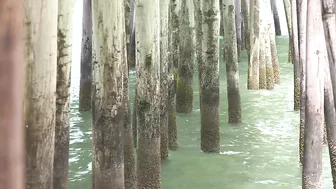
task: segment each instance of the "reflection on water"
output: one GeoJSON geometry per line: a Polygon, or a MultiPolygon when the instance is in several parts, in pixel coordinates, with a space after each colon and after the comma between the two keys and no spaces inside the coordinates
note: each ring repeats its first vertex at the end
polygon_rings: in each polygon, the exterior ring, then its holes
{"type": "MultiPolygon", "coordinates": [[[[298,147],[299,113],[293,111],[293,77],[292,64],[286,62],[287,58],[288,38],[283,37],[277,39],[278,45],[279,59],[281,66],[281,84],[271,91],[262,90],[258,91],[246,91],[247,69],[246,54],[243,54],[242,60],[239,64],[240,68],[240,83],[242,103],[243,123],[235,126],[227,124],[227,114],[225,64],[220,60],[220,75],[221,103],[220,108],[221,154],[205,154],[200,151],[200,118],[197,73],[195,73],[194,88],[194,111],[188,114],[177,114],[179,149],[170,153],[169,159],[162,164],[162,177],[163,189],[294,189],[301,189],[301,169],[298,164],[298,147]]],[[[69,169],[70,189],[91,189],[91,151],[92,147],[91,124],[91,113],[79,113],[78,108],[80,44],[80,36],[74,35],[76,43],[74,43],[71,95],[70,170],[69,169]]],[[[325,189],[332,188],[327,148],[324,150],[325,189]]],[[[130,87],[134,89],[134,72],[131,72],[130,87]]],[[[80,6],[76,5],[75,15],[81,14],[80,6]]],[[[74,28],[74,34],[81,31],[81,26],[74,28]]],[[[133,99],[133,90],[131,90],[131,99],[133,99]]]]}

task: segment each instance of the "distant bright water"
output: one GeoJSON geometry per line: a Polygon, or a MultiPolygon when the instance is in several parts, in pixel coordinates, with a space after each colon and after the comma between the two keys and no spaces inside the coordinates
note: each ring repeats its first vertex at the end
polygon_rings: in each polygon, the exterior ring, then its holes
{"type": "MultiPolygon", "coordinates": [[[[225,65],[221,59],[220,64],[220,75],[221,103],[220,107],[221,154],[205,154],[200,151],[200,118],[197,73],[195,73],[194,87],[194,107],[193,112],[186,114],[177,114],[178,136],[179,147],[177,151],[170,152],[169,160],[162,164],[162,179],[163,189],[301,189],[301,169],[298,162],[299,113],[293,111],[293,68],[291,63],[287,63],[288,37],[277,38],[279,60],[281,67],[281,83],[272,91],[247,91],[246,87],[247,75],[247,65],[245,53],[240,64],[240,82],[243,116],[243,123],[238,126],[227,125],[227,105],[226,88],[225,65]]],[[[70,189],[91,189],[91,151],[92,147],[91,136],[91,113],[79,113],[78,109],[80,44],[80,27],[74,27],[74,35],[74,48],[73,71],[72,69],[71,122],[70,167],[69,175],[70,183],[70,189]]],[[[327,147],[324,154],[325,189],[332,189],[332,184],[327,147]]],[[[133,93],[135,72],[130,75],[131,93],[133,93]]],[[[81,10],[77,9],[75,14],[81,14],[81,10]]],[[[73,20],[77,21],[78,17],[73,20]]],[[[78,8],[78,1],[76,3],[78,8]]]]}

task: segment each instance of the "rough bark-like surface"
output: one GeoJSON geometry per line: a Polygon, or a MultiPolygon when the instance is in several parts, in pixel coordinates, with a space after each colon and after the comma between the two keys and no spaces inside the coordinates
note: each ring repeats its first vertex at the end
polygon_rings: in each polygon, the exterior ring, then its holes
{"type": "Polygon", "coordinates": [[[288,54],[288,62],[293,64],[292,57],[293,59],[292,53],[293,49],[291,37],[289,38],[290,42],[289,40],[288,54]]]}
{"type": "Polygon", "coordinates": [[[179,58],[178,62],[179,62],[177,71],[177,75],[176,82],[177,80],[176,99],[176,111],[182,113],[187,113],[192,111],[193,99],[193,76],[194,72],[195,50],[195,40],[194,19],[193,0],[182,0],[180,5],[181,7],[179,13],[179,58]]]}
{"type": "Polygon", "coordinates": [[[265,0],[264,3],[265,30],[265,52],[266,72],[266,83],[267,87],[265,87],[269,90],[272,90],[274,87],[274,75],[272,58],[271,41],[272,36],[271,32],[272,28],[274,30],[272,23],[273,23],[271,15],[271,9],[270,4],[268,0],[265,0]]]}
{"type": "MultiPolygon", "coordinates": [[[[222,2],[220,4],[220,14],[221,18],[220,21],[220,25],[223,25],[223,39],[225,39],[226,36],[225,32],[227,29],[225,28],[227,24],[227,19],[225,17],[227,14],[227,10],[228,10],[226,6],[227,3],[226,0],[222,0],[222,2]]],[[[224,48],[223,47],[223,61],[226,61],[227,59],[227,50],[228,49],[224,48]]],[[[226,46],[226,40],[224,40],[223,44],[224,47],[226,46]]],[[[202,23],[201,24],[202,26],[202,23]]]]}
{"type": "Polygon", "coordinates": [[[236,34],[237,46],[237,50],[238,60],[240,57],[242,46],[242,31],[241,33],[242,27],[241,29],[242,22],[241,5],[241,0],[234,0],[235,16],[235,22],[236,34]]]}
{"type": "Polygon", "coordinates": [[[250,27],[251,29],[250,20],[250,13],[249,0],[243,0],[241,1],[242,5],[242,10],[244,26],[245,45],[246,51],[247,49],[248,58],[248,62],[250,62],[250,31],[251,33],[250,27]]]}
{"type": "Polygon", "coordinates": [[[225,37],[226,43],[226,47],[228,55],[227,56],[226,66],[227,82],[227,88],[228,110],[228,123],[240,123],[242,118],[241,111],[241,100],[239,86],[239,74],[238,59],[236,34],[235,21],[235,9],[233,0],[226,0],[228,9],[225,17],[227,20],[225,28],[226,38],[225,37]]]}
{"type": "Polygon", "coordinates": [[[259,17],[260,0],[251,0],[250,5],[251,9],[251,18],[250,25],[251,29],[250,36],[250,58],[248,68],[248,86],[247,86],[249,90],[258,90],[259,88],[259,34],[260,26],[259,17]]]}
{"type": "Polygon", "coordinates": [[[87,111],[91,110],[91,104],[92,70],[92,17],[92,11],[91,0],[83,0],[83,16],[82,31],[81,54],[81,66],[80,85],[80,89],[79,100],[80,98],[79,106],[79,110],[82,111],[87,111]]]}
{"type": "MultiPolygon", "coordinates": [[[[241,6],[240,10],[240,14],[241,20],[240,24],[241,30],[240,29],[241,41],[241,50],[245,50],[245,43],[244,28],[243,14],[242,11],[242,4],[240,1],[240,8],[241,6]]],[[[240,60],[241,59],[237,60],[240,61],[240,60]]]]}
{"type": "Polygon", "coordinates": [[[280,20],[279,18],[278,9],[277,5],[276,0],[270,0],[272,13],[273,15],[273,21],[275,28],[275,34],[278,36],[282,35],[281,34],[280,20]]]}
{"type": "MultiPolygon", "coordinates": [[[[336,31],[335,14],[333,9],[335,2],[334,2],[330,0],[326,0],[324,1],[323,2],[323,13],[324,29],[328,55],[328,60],[329,58],[331,69],[329,70],[335,70],[336,45],[336,31]]],[[[331,74],[331,79],[334,87],[335,85],[336,87],[336,81],[335,74],[331,74]]],[[[334,99],[336,96],[336,89],[334,88],[333,87],[334,95],[334,99]]],[[[328,141],[324,140],[324,144],[328,143],[326,142],[328,141]]],[[[325,137],[324,139],[326,139],[326,132],[325,133],[325,137]]]]}
{"type": "Polygon", "coordinates": [[[168,106],[169,117],[168,118],[168,145],[170,150],[176,150],[178,147],[177,135],[176,118],[176,106],[175,95],[170,93],[169,95],[168,106]],[[174,97],[171,97],[172,96],[174,97]]]}
{"type": "Polygon", "coordinates": [[[124,15],[125,21],[124,26],[125,24],[126,43],[126,47],[127,51],[130,43],[130,34],[131,32],[130,27],[131,29],[130,21],[131,17],[132,3],[133,0],[124,0],[124,15]]]}
{"type": "Polygon", "coordinates": [[[24,19],[23,0],[14,1],[10,0],[2,0],[0,3],[0,27],[1,25],[0,39],[0,119],[0,188],[5,189],[23,189],[25,180],[24,178],[25,168],[24,131],[23,113],[24,89],[24,58],[23,54],[24,48],[24,43],[22,39],[24,38],[24,30],[22,20],[24,19]]]}
{"type": "Polygon", "coordinates": [[[271,48],[269,33],[269,25],[268,28],[266,32],[265,45],[265,53],[266,71],[266,86],[267,90],[271,90],[274,89],[274,75],[272,63],[271,48]]]}
{"type": "Polygon", "coordinates": [[[292,58],[292,45],[293,47],[292,42],[292,24],[291,7],[291,0],[283,0],[284,6],[286,17],[288,30],[289,36],[289,43],[288,58],[288,62],[291,62],[292,58]]]}
{"type": "Polygon", "coordinates": [[[25,7],[25,28],[26,32],[25,41],[26,47],[25,52],[26,64],[26,95],[25,99],[26,153],[26,189],[41,189],[52,188],[54,146],[56,107],[56,90],[57,56],[57,19],[58,1],[50,0],[41,1],[27,0],[24,5],[25,7]],[[36,7],[42,7],[37,10],[36,7]]]}
{"type": "Polygon", "coordinates": [[[136,51],[137,55],[136,76],[137,82],[136,86],[137,94],[137,106],[138,142],[137,167],[138,185],[139,189],[149,188],[154,189],[161,189],[161,171],[160,148],[160,12],[160,0],[137,0],[136,23],[136,41],[137,47],[136,51]]]}
{"type": "Polygon", "coordinates": [[[168,159],[168,88],[168,50],[168,20],[169,4],[169,0],[161,0],[160,3],[160,59],[160,91],[161,95],[160,104],[160,128],[161,136],[160,140],[161,146],[160,145],[161,156],[161,160],[165,160],[168,159]]]}
{"type": "Polygon", "coordinates": [[[243,14],[241,11],[241,16],[242,14],[241,18],[242,16],[241,29],[242,43],[241,51],[242,50],[246,49],[245,46],[246,48],[245,39],[245,35],[244,31],[245,33],[244,27],[243,14]]]}
{"type": "Polygon", "coordinates": [[[327,61],[326,45],[323,31],[323,27],[321,10],[316,8],[321,6],[320,0],[312,0],[308,1],[307,28],[307,52],[306,71],[307,75],[306,82],[306,92],[307,96],[306,101],[306,113],[304,147],[302,182],[302,189],[322,189],[323,178],[322,175],[322,152],[323,148],[324,106],[324,71],[325,61],[327,61]]]}
{"type": "MultiPolygon", "coordinates": [[[[272,63],[274,75],[274,80],[275,84],[279,84],[280,82],[280,70],[279,66],[277,50],[276,41],[276,30],[275,25],[272,19],[271,20],[271,15],[272,13],[270,9],[265,9],[268,10],[268,14],[266,15],[269,15],[270,23],[269,33],[271,49],[272,63]]],[[[274,2],[275,4],[277,3],[275,2],[274,2]]],[[[266,6],[268,6],[267,3],[266,6]]],[[[276,0],[272,0],[274,1],[276,0]]]]}
{"type": "MultiPolygon", "coordinates": [[[[129,7],[130,9],[129,18],[127,18],[126,12],[125,15],[126,22],[125,20],[126,28],[126,32],[129,31],[126,36],[126,38],[130,38],[128,40],[126,39],[128,41],[128,45],[126,45],[127,49],[128,70],[131,68],[135,68],[136,64],[135,50],[136,46],[135,41],[135,18],[136,4],[136,0],[127,0],[127,2],[125,5],[125,11],[129,7]],[[129,4],[128,6],[126,5],[129,4]]],[[[135,107],[136,101],[136,90],[135,88],[134,95],[133,105],[132,116],[132,122],[133,144],[134,148],[137,148],[137,128],[136,109],[136,105],[135,107]]]]}
{"type": "MultiPolygon", "coordinates": [[[[133,132],[131,118],[131,114],[129,98],[129,60],[126,55],[129,54],[128,50],[129,40],[128,43],[123,43],[124,46],[123,51],[124,54],[123,59],[123,95],[124,117],[124,174],[124,181],[125,189],[137,189],[136,170],[135,153],[133,137],[133,132]]],[[[127,17],[129,13],[125,13],[125,29],[130,29],[127,26],[129,21],[127,17]]],[[[129,39],[129,34],[125,33],[125,37],[124,35],[123,38],[126,42],[128,37],[129,39]]],[[[127,4],[131,2],[125,2],[125,11],[128,11],[127,4]]]]}
{"type": "Polygon", "coordinates": [[[336,123],[335,102],[334,100],[336,95],[334,91],[335,91],[335,70],[336,48],[336,26],[335,9],[332,8],[335,7],[335,0],[322,0],[323,9],[322,13],[324,25],[325,40],[327,45],[327,50],[329,59],[326,65],[325,70],[326,70],[324,83],[325,89],[324,97],[325,102],[324,106],[326,122],[327,132],[327,138],[329,150],[330,160],[332,172],[333,184],[333,188],[336,189],[336,127],[336,123]],[[332,78],[334,79],[334,83],[333,84],[332,78]]]}
{"type": "MultiPolygon", "coordinates": [[[[336,2],[331,0],[323,0],[323,15],[324,29],[327,47],[328,57],[330,64],[330,70],[335,70],[336,68],[336,34],[335,13],[332,9],[333,6],[336,6],[336,2]]],[[[336,74],[331,74],[331,80],[333,85],[333,89],[334,99],[336,99],[336,74]]]]}
{"type": "Polygon", "coordinates": [[[97,67],[96,84],[98,89],[95,93],[95,122],[93,128],[94,164],[95,179],[94,177],[95,188],[102,189],[109,188],[124,189],[124,119],[123,88],[123,71],[126,63],[125,50],[125,41],[124,8],[120,8],[124,6],[124,0],[116,0],[112,1],[106,0],[93,1],[94,40],[97,59],[97,67]]]}
{"type": "Polygon", "coordinates": [[[127,42],[127,53],[128,63],[129,69],[134,68],[135,68],[136,64],[135,51],[136,46],[135,41],[135,20],[136,4],[136,0],[125,0],[127,1],[125,4],[125,9],[128,12],[128,8],[130,12],[128,13],[125,13],[126,19],[126,23],[125,21],[126,27],[126,32],[128,31],[127,36],[126,34],[127,42]]]}
{"type": "Polygon", "coordinates": [[[328,144],[327,137],[327,127],[325,122],[323,129],[323,145],[327,145],[328,144]]]}
{"type": "Polygon", "coordinates": [[[304,139],[304,134],[305,116],[305,112],[306,90],[306,39],[306,32],[307,10],[307,1],[305,0],[298,0],[298,6],[299,34],[299,42],[300,64],[300,133],[299,146],[300,162],[302,166],[303,161],[304,139]]]}
{"type": "Polygon", "coordinates": [[[294,69],[294,110],[296,111],[300,109],[300,69],[299,62],[300,64],[299,49],[298,33],[297,12],[297,5],[296,0],[291,0],[291,4],[292,4],[291,8],[292,22],[292,35],[291,33],[292,38],[291,40],[293,44],[292,61],[293,61],[294,69]]]}
{"type": "Polygon", "coordinates": [[[137,99],[136,101],[137,97],[137,93],[135,88],[134,97],[133,103],[132,120],[132,126],[133,138],[134,148],[137,148],[138,140],[137,142],[138,136],[138,132],[137,121],[137,117],[136,113],[137,115],[136,109],[137,99]]]}
{"type": "MultiPolygon", "coordinates": [[[[203,62],[202,51],[202,15],[201,4],[202,6],[201,0],[194,0],[194,7],[195,27],[196,46],[195,51],[196,49],[196,55],[198,74],[199,93],[200,107],[202,103],[201,102],[202,96],[200,80],[201,82],[201,73],[202,69],[201,66],[203,65],[202,60],[203,62]]],[[[220,5],[220,9],[221,19],[220,24],[223,25],[223,33],[225,32],[224,29],[224,20],[225,16],[224,11],[224,0],[221,0],[220,5]]],[[[225,47],[224,49],[224,55],[225,53],[225,47]]]]}
{"type": "Polygon", "coordinates": [[[259,51],[259,89],[266,89],[266,59],[265,61],[266,56],[265,51],[266,45],[266,41],[265,37],[269,37],[263,32],[262,31],[260,35],[259,48],[260,46],[259,51]]]}
{"type": "Polygon", "coordinates": [[[124,174],[125,176],[125,189],[132,189],[137,188],[136,172],[135,157],[135,150],[133,149],[137,147],[137,133],[136,110],[136,89],[134,95],[132,116],[132,120],[131,118],[129,100],[129,94],[128,77],[130,68],[135,68],[136,61],[135,60],[135,13],[136,9],[135,0],[125,0],[124,4],[125,12],[125,22],[126,38],[127,44],[126,42],[127,54],[127,72],[123,73],[128,75],[124,77],[124,91],[125,113],[125,140],[124,156],[125,166],[124,174]],[[127,101],[128,105],[125,105],[127,101]],[[132,145],[130,141],[130,140],[132,140],[132,145]]]}
{"type": "Polygon", "coordinates": [[[272,65],[273,69],[274,79],[275,84],[279,84],[280,82],[280,70],[279,66],[278,57],[277,48],[275,40],[275,33],[271,31],[273,30],[271,28],[270,37],[269,35],[270,39],[271,51],[272,65]]]}
{"type": "Polygon", "coordinates": [[[259,44],[259,89],[266,89],[267,84],[266,69],[266,37],[268,37],[267,32],[266,34],[267,24],[267,19],[265,16],[266,11],[265,8],[266,8],[265,5],[262,4],[259,10],[261,15],[263,15],[264,16],[260,16],[260,25],[259,44]]]}
{"type": "Polygon", "coordinates": [[[172,150],[176,150],[178,146],[177,137],[176,113],[176,97],[175,92],[176,94],[175,73],[175,65],[177,65],[178,59],[178,55],[177,57],[176,51],[178,48],[178,26],[177,1],[175,0],[170,0],[169,11],[169,53],[168,76],[168,112],[168,141],[169,149],[172,150]]]}
{"type": "Polygon", "coordinates": [[[336,157],[336,114],[334,104],[334,100],[333,93],[332,84],[330,76],[330,72],[329,65],[328,61],[326,61],[325,69],[324,82],[324,109],[326,125],[328,146],[329,148],[330,161],[333,180],[333,188],[335,189],[336,187],[336,157]]]}
{"type": "MultiPolygon", "coordinates": [[[[92,94],[91,105],[92,111],[91,109],[92,121],[92,127],[94,126],[96,118],[95,103],[95,98],[96,94],[99,90],[99,86],[97,83],[97,82],[99,78],[99,72],[97,59],[96,52],[97,47],[93,40],[92,41],[92,83],[92,94]]],[[[95,181],[94,183],[95,177],[95,152],[96,151],[92,150],[92,189],[95,189],[95,181]]],[[[95,29],[93,27],[93,39],[97,39],[97,32],[94,32],[95,29]]],[[[93,138],[93,134],[92,132],[92,136],[93,138]]],[[[91,139],[94,140],[94,138],[91,139]]]]}
{"type": "Polygon", "coordinates": [[[124,138],[124,158],[125,166],[124,171],[125,189],[136,189],[137,187],[136,173],[135,154],[133,139],[133,136],[131,118],[129,100],[128,76],[128,68],[126,68],[124,72],[123,80],[124,92],[124,107],[125,111],[124,118],[124,127],[125,131],[124,138]]]}
{"type": "MultiPolygon", "coordinates": [[[[224,36],[224,28],[225,30],[224,21],[223,23],[224,19],[224,0],[219,0],[220,10],[221,19],[220,20],[220,36],[224,36]]],[[[197,22],[196,19],[196,13],[197,13],[195,9],[195,29],[196,27],[197,22]]],[[[198,43],[196,39],[196,49],[197,47],[197,43],[198,43]]],[[[195,0],[194,0],[194,4],[195,2],[195,0]]]]}
{"type": "MultiPolygon", "coordinates": [[[[179,43],[180,39],[179,28],[180,24],[178,23],[180,22],[179,17],[180,14],[179,14],[181,6],[180,7],[181,2],[176,0],[170,0],[171,2],[171,6],[170,4],[171,12],[170,10],[171,16],[171,20],[172,20],[171,24],[172,30],[172,42],[173,48],[171,53],[173,54],[174,74],[174,79],[175,81],[177,77],[175,75],[177,74],[177,70],[179,62],[179,43]]],[[[175,86],[176,88],[176,83],[175,86]]],[[[176,91],[175,92],[176,94],[176,91]]]]}
{"type": "Polygon", "coordinates": [[[202,59],[200,68],[202,69],[200,74],[201,96],[201,150],[204,152],[219,152],[220,148],[219,127],[219,60],[218,62],[219,54],[219,46],[218,42],[219,34],[219,22],[220,16],[219,3],[216,1],[203,1],[201,5],[202,11],[202,59]]]}
{"type": "Polygon", "coordinates": [[[62,189],[68,189],[68,180],[69,158],[69,144],[70,124],[69,120],[70,116],[70,75],[72,59],[72,22],[73,16],[74,0],[59,0],[58,7],[58,20],[57,47],[58,53],[57,62],[56,107],[56,116],[55,139],[54,165],[53,180],[53,188],[62,189]]]}

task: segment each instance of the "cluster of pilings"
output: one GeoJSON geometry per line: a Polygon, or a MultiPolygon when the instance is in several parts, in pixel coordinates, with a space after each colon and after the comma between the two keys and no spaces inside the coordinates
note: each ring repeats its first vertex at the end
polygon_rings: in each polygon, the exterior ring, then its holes
{"type": "MultiPolygon", "coordinates": [[[[93,139],[93,188],[161,188],[160,161],[168,158],[168,149],[177,150],[176,112],[188,113],[192,111],[194,62],[198,62],[201,115],[201,149],[205,152],[219,152],[219,48],[220,16],[223,16],[227,68],[229,123],[241,123],[241,108],[239,88],[238,57],[240,53],[242,40],[241,31],[237,32],[242,22],[235,12],[241,10],[233,0],[222,2],[209,2],[197,0],[172,1],[130,1],[118,0],[114,1],[100,0],[95,1],[83,0],[83,26],[80,92],[80,111],[92,111],[93,139]],[[136,84],[133,117],[131,122],[128,81],[129,67],[133,63],[136,69],[136,84]]],[[[55,1],[49,0],[42,2],[34,0],[28,2],[9,3],[2,7],[4,15],[13,14],[11,18],[25,21],[24,29],[16,24],[13,28],[18,28],[18,34],[10,31],[2,35],[4,43],[8,35],[13,37],[13,46],[3,43],[4,52],[18,51],[23,45],[15,42],[25,38],[25,49],[15,53],[25,56],[23,61],[11,57],[16,64],[24,63],[25,75],[20,81],[25,80],[24,92],[17,91],[25,96],[17,96],[18,105],[14,111],[23,111],[26,140],[26,184],[26,188],[67,188],[68,184],[69,145],[70,79],[72,43],[72,19],[74,0],[69,1],[63,0],[55,1]],[[8,14],[7,9],[17,10],[8,14]],[[24,9],[17,8],[23,5],[24,9]]],[[[2,73],[3,81],[18,74],[22,76],[20,70],[6,65],[2,70],[14,71],[12,76],[2,73]]],[[[17,132],[17,140],[22,153],[23,146],[22,136],[17,132]]],[[[13,92],[22,88],[20,84],[13,84],[13,92]]],[[[13,96],[6,95],[4,99],[13,101],[13,96]]],[[[18,126],[23,123],[12,123],[18,126]]]]}
{"type": "Polygon", "coordinates": [[[291,40],[292,58],[294,66],[294,110],[300,110],[300,139],[299,143],[300,155],[300,162],[303,167],[302,175],[303,183],[302,187],[311,189],[314,188],[322,188],[323,184],[322,167],[322,151],[325,138],[326,138],[329,151],[333,183],[334,189],[336,186],[336,154],[335,150],[336,132],[335,106],[336,90],[335,60],[336,44],[336,19],[335,17],[336,1],[332,0],[312,0],[308,1],[300,0],[293,0],[290,2],[292,34],[291,32],[291,40]],[[316,7],[323,7],[317,10],[316,7]]]}
{"type": "MultiPolygon", "coordinates": [[[[274,84],[280,83],[280,77],[276,46],[275,37],[275,30],[274,23],[272,17],[271,5],[268,1],[256,0],[252,0],[249,5],[250,7],[249,11],[250,15],[250,19],[248,24],[250,33],[250,45],[248,49],[249,60],[248,79],[248,89],[254,90],[261,89],[266,89],[270,90],[274,88],[274,84]]],[[[245,7],[245,14],[249,14],[245,7]]],[[[247,4],[246,0],[244,3],[244,8],[247,4]]]]}

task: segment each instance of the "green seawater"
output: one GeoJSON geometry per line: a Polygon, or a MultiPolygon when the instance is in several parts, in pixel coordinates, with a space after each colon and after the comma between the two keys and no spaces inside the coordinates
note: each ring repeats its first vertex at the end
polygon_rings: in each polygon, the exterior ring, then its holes
{"type": "MultiPolygon", "coordinates": [[[[277,85],[273,91],[264,90],[254,91],[247,91],[247,60],[245,51],[239,64],[240,80],[240,88],[243,118],[243,122],[239,125],[231,125],[227,123],[227,92],[226,87],[225,64],[222,59],[222,53],[220,53],[220,120],[221,154],[208,154],[200,152],[200,116],[197,72],[196,68],[194,80],[194,103],[193,112],[186,114],[177,114],[178,139],[179,147],[177,151],[170,151],[169,159],[162,164],[162,189],[301,189],[301,169],[299,165],[298,151],[299,131],[299,113],[293,110],[293,65],[287,62],[288,44],[288,37],[278,37],[277,42],[281,76],[281,84],[277,85]]],[[[74,62],[72,79],[71,120],[70,168],[69,173],[70,189],[91,189],[91,175],[92,144],[91,127],[91,112],[82,113],[78,112],[79,63],[74,62]]],[[[332,181],[327,147],[324,149],[324,189],[332,189],[332,181]]],[[[130,102],[133,102],[134,91],[135,73],[131,71],[130,78],[130,102]]]]}

